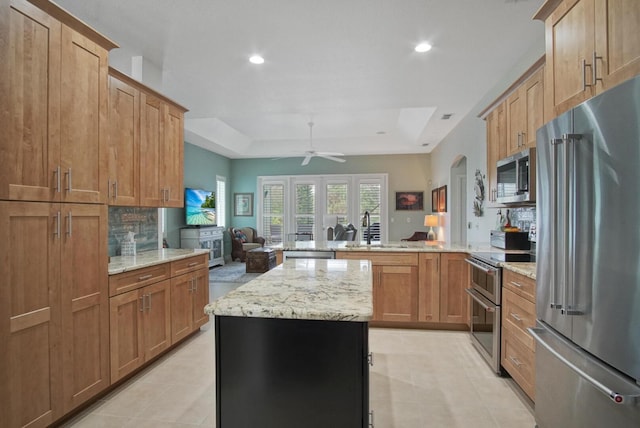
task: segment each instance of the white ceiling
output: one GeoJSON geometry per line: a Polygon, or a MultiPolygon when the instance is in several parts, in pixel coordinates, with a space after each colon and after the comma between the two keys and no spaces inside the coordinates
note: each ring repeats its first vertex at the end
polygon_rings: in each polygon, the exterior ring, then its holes
{"type": "Polygon", "coordinates": [[[123,72],[130,74],[131,57],[143,56],[144,70],[154,71],[159,78],[153,85],[142,72],[143,81],[189,109],[185,117],[185,140],[232,158],[300,155],[310,148],[308,121],[313,120],[313,147],[320,151],[339,152],[350,155],[430,152],[543,34],[543,23],[530,19],[544,0],[55,0],[63,7],[120,45],[109,54],[123,72]],[[412,50],[420,41],[428,41],[434,48],[423,55],[412,50]],[[264,57],[266,62],[259,66],[248,63],[248,57],[256,52],[264,57]],[[449,120],[441,120],[443,114],[453,114],[449,120]]]}

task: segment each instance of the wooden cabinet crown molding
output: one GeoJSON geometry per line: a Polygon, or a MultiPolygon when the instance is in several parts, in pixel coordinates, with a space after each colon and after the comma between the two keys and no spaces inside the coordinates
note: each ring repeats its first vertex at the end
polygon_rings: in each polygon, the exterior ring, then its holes
{"type": "Polygon", "coordinates": [[[563,0],[547,0],[538,10],[533,17],[534,20],[539,20],[544,22],[547,18],[557,7],[563,0]]]}
{"type": "Polygon", "coordinates": [[[188,109],[175,101],[147,86],[141,82],[118,70],[110,66],[109,66],[108,70],[108,74],[132,86],[137,89],[155,97],[165,102],[170,104],[185,113],[189,111],[188,109]]]}
{"type": "Polygon", "coordinates": [[[105,36],[95,30],[81,20],[51,1],[47,0],[27,0],[31,3],[59,21],[86,37],[90,39],[106,50],[110,50],[119,47],[119,45],[105,36]]]}
{"type": "Polygon", "coordinates": [[[540,58],[533,63],[525,72],[491,103],[481,111],[478,113],[477,117],[485,120],[489,113],[504,101],[530,77],[545,65],[546,58],[546,54],[543,54],[540,58]]]}

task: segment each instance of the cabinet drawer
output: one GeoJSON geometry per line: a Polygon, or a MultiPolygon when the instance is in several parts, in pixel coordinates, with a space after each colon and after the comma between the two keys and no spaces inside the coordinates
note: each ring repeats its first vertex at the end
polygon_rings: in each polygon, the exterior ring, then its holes
{"type": "Polygon", "coordinates": [[[204,254],[196,256],[187,258],[171,262],[171,277],[190,272],[203,268],[208,268],[208,263],[207,254],[204,254]]]}
{"type": "Polygon", "coordinates": [[[384,252],[342,252],[340,251],[336,253],[336,258],[341,259],[370,260],[373,265],[409,265],[418,266],[418,253],[406,253],[384,252]]]}
{"type": "Polygon", "coordinates": [[[503,269],[503,288],[508,289],[532,302],[535,302],[536,286],[536,281],[523,275],[510,271],[507,269],[503,269]]]}
{"type": "Polygon", "coordinates": [[[502,365],[528,396],[535,401],[535,353],[525,346],[508,331],[503,331],[502,340],[501,361],[502,365]]]}
{"type": "Polygon", "coordinates": [[[157,282],[170,278],[171,268],[169,263],[161,264],[109,276],[109,296],[111,297],[120,294],[157,282]]]}
{"type": "Polygon", "coordinates": [[[507,289],[503,290],[502,321],[503,329],[507,330],[531,350],[535,350],[534,340],[526,329],[530,327],[534,327],[536,323],[536,317],[535,304],[518,295],[507,289]]]}

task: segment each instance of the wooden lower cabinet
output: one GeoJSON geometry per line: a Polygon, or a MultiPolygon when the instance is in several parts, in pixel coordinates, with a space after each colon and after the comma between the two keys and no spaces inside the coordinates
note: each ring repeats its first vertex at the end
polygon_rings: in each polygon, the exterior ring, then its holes
{"type": "Polygon", "coordinates": [[[395,321],[408,322],[417,321],[418,307],[418,270],[416,266],[373,266],[373,286],[374,292],[373,296],[374,304],[374,321],[395,321]]]}
{"type": "Polygon", "coordinates": [[[440,318],[440,253],[421,253],[419,256],[419,287],[418,294],[419,298],[418,307],[418,321],[431,322],[439,322],[440,318]]]}
{"type": "Polygon", "coordinates": [[[204,308],[209,302],[209,273],[207,268],[202,268],[197,271],[177,276],[171,279],[171,298],[172,302],[171,311],[171,331],[172,343],[176,343],[184,338],[200,327],[208,322],[209,316],[204,313],[204,308]]]}
{"type": "Polygon", "coordinates": [[[171,311],[170,288],[170,280],[166,280],[132,291],[115,296],[110,299],[111,378],[111,382],[116,382],[162,352],[170,347],[171,343],[170,315],[171,311]]]}
{"type": "Polygon", "coordinates": [[[452,323],[467,324],[469,315],[468,310],[468,296],[464,289],[469,288],[469,265],[464,261],[467,257],[467,253],[441,253],[440,258],[440,316],[439,321],[442,323],[452,323]]]}
{"type": "Polygon", "coordinates": [[[532,336],[526,331],[530,327],[535,327],[536,321],[535,292],[535,280],[503,268],[502,311],[501,356],[501,364],[529,397],[535,401],[535,342],[532,336]]]}
{"type": "Polygon", "coordinates": [[[467,253],[410,252],[378,252],[338,251],[335,256],[339,259],[354,259],[371,260],[373,277],[373,299],[374,313],[372,321],[395,322],[400,326],[404,323],[426,322],[433,323],[468,324],[468,296],[464,291],[469,285],[469,271],[466,261],[467,253]]]}
{"type": "Polygon", "coordinates": [[[0,289],[0,340],[4,349],[0,352],[0,411],[4,426],[47,426],[109,385],[109,362],[106,235],[107,220],[106,206],[31,202],[0,202],[0,238],[4,244],[0,248],[0,276],[6,281],[0,289]]]}

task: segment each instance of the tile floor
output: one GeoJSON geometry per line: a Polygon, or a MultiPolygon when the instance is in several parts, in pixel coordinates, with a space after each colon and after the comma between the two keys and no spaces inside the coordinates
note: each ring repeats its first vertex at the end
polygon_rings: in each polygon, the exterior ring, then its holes
{"type": "MultiPolygon", "coordinates": [[[[533,428],[535,424],[531,408],[521,396],[512,380],[495,376],[470,343],[466,332],[457,332],[387,329],[370,329],[370,349],[374,355],[374,364],[370,371],[370,402],[376,428],[474,427],[533,428]]],[[[160,428],[215,427],[214,337],[211,323],[200,332],[66,423],[64,427],[149,427],[160,428]]],[[[210,288],[212,300],[240,284],[215,284],[210,288]]]]}

